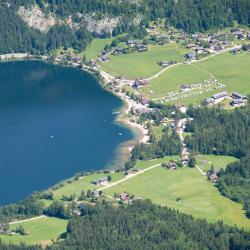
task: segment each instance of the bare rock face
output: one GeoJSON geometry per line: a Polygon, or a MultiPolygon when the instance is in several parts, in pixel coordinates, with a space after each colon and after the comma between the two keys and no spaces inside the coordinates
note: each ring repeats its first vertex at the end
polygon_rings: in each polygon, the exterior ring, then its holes
{"type": "Polygon", "coordinates": [[[80,18],[81,22],[81,26],[85,27],[89,32],[94,32],[99,35],[102,35],[106,33],[112,33],[112,31],[116,28],[119,23],[121,18],[119,17],[111,17],[105,16],[100,19],[97,19],[95,14],[89,14],[85,15],[81,14],[78,14],[78,18],[80,18]]]}
{"type": "Polygon", "coordinates": [[[18,13],[23,20],[31,27],[39,30],[42,32],[46,32],[53,26],[58,22],[51,14],[47,16],[45,15],[37,5],[35,5],[31,8],[27,9],[25,9],[22,5],[19,9],[18,13]]]}

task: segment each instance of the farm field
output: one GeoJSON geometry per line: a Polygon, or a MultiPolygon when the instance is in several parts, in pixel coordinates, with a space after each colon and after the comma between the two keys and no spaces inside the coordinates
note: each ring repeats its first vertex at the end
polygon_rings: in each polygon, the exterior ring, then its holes
{"type": "Polygon", "coordinates": [[[210,170],[213,164],[214,170],[218,170],[222,168],[225,169],[229,163],[231,163],[238,160],[238,159],[232,156],[227,156],[209,155],[198,155],[196,158],[197,165],[204,171],[206,171],[210,170]]]}
{"type": "Polygon", "coordinates": [[[69,221],[51,217],[43,217],[45,218],[41,218],[31,221],[24,222],[11,225],[11,229],[14,229],[21,225],[22,226],[24,227],[25,231],[29,233],[28,235],[22,236],[18,234],[10,236],[5,236],[1,235],[0,238],[3,242],[9,243],[10,242],[14,244],[19,244],[20,242],[24,242],[28,245],[35,244],[47,245],[50,244],[52,239],[56,240],[58,236],[66,231],[67,222],[69,221]]]}
{"type": "Polygon", "coordinates": [[[100,51],[104,49],[105,45],[110,44],[113,40],[115,38],[107,38],[103,39],[99,38],[97,38],[93,40],[90,45],[89,44],[85,51],[81,53],[81,56],[85,55],[86,59],[88,60],[92,59],[97,58],[100,53],[100,51]]]}
{"type": "Polygon", "coordinates": [[[241,204],[236,203],[225,197],[220,194],[214,185],[207,181],[207,177],[200,174],[200,172],[196,169],[184,168],[173,171],[168,171],[160,166],[128,180],[115,186],[105,190],[105,194],[112,196],[115,192],[118,193],[126,191],[139,197],[151,199],[154,203],[173,208],[185,213],[190,214],[197,218],[201,218],[206,219],[210,222],[214,222],[218,220],[222,220],[227,224],[232,225],[236,225],[240,227],[250,228],[250,220],[246,217],[241,204]],[[177,197],[182,199],[178,202],[176,201],[177,197]]]}
{"type": "Polygon", "coordinates": [[[250,61],[250,55],[246,52],[242,52],[237,55],[233,55],[227,52],[221,54],[200,62],[193,63],[189,65],[178,65],[165,71],[164,73],[157,78],[151,81],[151,85],[143,89],[142,92],[151,98],[156,99],[165,96],[167,93],[172,91],[179,92],[179,89],[182,84],[195,84],[209,79],[216,78],[221,83],[225,85],[225,87],[220,89],[214,89],[208,92],[203,91],[195,96],[191,96],[181,99],[175,101],[175,103],[181,102],[185,104],[196,103],[201,101],[209,97],[215,93],[225,90],[229,92],[236,91],[246,95],[250,93],[250,83],[249,85],[250,73],[249,69],[250,61]]]}
{"type": "Polygon", "coordinates": [[[184,48],[179,45],[175,43],[165,45],[161,46],[149,46],[148,52],[138,52],[116,56],[112,55],[109,56],[110,60],[109,62],[103,63],[101,65],[101,69],[116,76],[122,76],[128,79],[138,79],[145,78],[149,77],[163,69],[157,62],[164,61],[168,61],[173,60],[179,62],[184,61],[184,56],[186,52],[184,48]]]}
{"type": "Polygon", "coordinates": [[[121,172],[118,173],[106,173],[108,174],[103,173],[99,173],[93,174],[86,176],[84,176],[78,180],[73,180],[69,182],[64,183],[64,185],[59,187],[58,189],[52,190],[54,197],[55,201],[61,199],[63,195],[70,196],[68,195],[76,194],[78,197],[83,189],[85,193],[86,191],[96,189],[102,186],[97,186],[93,184],[89,183],[92,181],[109,175],[112,177],[111,183],[123,178],[124,174],[121,172]]]}

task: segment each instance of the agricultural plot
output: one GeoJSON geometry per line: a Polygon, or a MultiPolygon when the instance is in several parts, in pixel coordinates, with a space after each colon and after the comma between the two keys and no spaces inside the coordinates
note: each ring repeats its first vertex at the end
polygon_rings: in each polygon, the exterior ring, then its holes
{"type": "Polygon", "coordinates": [[[157,78],[152,80],[149,87],[139,90],[143,93],[153,99],[161,99],[165,102],[184,103],[184,104],[197,103],[209,97],[214,94],[225,90],[229,92],[236,91],[246,95],[250,93],[250,83],[249,85],[250,73],[249,69],[250,61],[250,56],[248,52],[243,52],[237,55],[233,55],[227,52],[226,52],[200,62],[193,63],[189,65],[178,65],[167,70],[157,78]],[[202,85],[201,89],[195,88],[183,95],[179,91],[182,84],[192,85],[192,86],[201,84],[202,85]],[[206,81],[211,81],[212,79],[216,79],[220,85],[210,88],[203,83],[206,81]]]}
{"type": "Polygon", "coordinates": [[[197,169],[184,168],[174,171],[166,170],[160,166],[155,168],[119,184],[118,185],[105,190],[106,194],[111,196],[115,193],[119,193],[125,191],[129,193],[145,199],[146,198],[151,199],[154,203],[173,208],[185,213],[190,214],[197,218],[201,218],[206,219],[210,222],[214,222],[222,219],[226,224],[240,226],[238,227],[250,228],[250,220],[246,217],[241,204],[236,203],[225,197],[220,194],[215,186],[208,181],[206,176],[201,175],[197,169]],[[176,201],[178,197],[180,201],[176,201]]]}
{"type": "Polygon", "coordinates": [[[120,55],[116,56],[112,55],[109,55],[110,61],[101,64],[101,69],[115,76],[122,76],[128,79],[137,79],[146,78],[151,76],[162,70],[162,67],[157,64],[161,61],[175,61],[180,62],[184,61],[184,57],[186,50],[181,46],[174,43],[161,46],[149,46],[148,51],[144,52],[136,52],[128,54],[120,55]]]}
{"type": "Polygon", "coordinates": [[[90,183],[90,182],[104,177],[110,175],[112,178],[111,183],[123,178],[124,174],[120,172],[116,173],[111,173],[111,174],[101,172],[103,173],[99,173],[88,175],[89,176],[84,176],[78,180],[71,180],[62,184],[57,185],[58,189],[52,189],[53,195],[54,195],[54,199],[57,200],[61,199],[63,195],[68,196],[74,194],[75,194],[80,197],[81,192],[84,191],[85,193],[89,190],[100,188],[102,186],[95,185],[90,183]]]}
{"type": "Polygon", "coordinates": [[[24,242],[28,245],[35,244],[47,245],[53,242],[52,241],[52,240],[56,240],[58,236],[65,232],[66,232],[66,228],[68,221],[66,220],[59,219],[57,218],[47,217],[45,218],[41,218],[34,220],[15,224],[11,225],[11,229],[15,229],[21,225],[25,230],[28,234],[23,236],[19,234],[14,235],[10,236],[1,235],[0,238],[3,242],[8,243],[18,244],[22,242],[24,242]]]}
{"type": "Polygon", "coordinates": [[[238,160],[238,159],[232,156],[228,156],[210,155],[198,155],[196,158],[197,165],[204,171],[207,171],[211,169],[211,166],[215,167],[214,168],[214,170],[218,170],[222,168],[225,169],[229,163],[231,163],[238,160]]]}

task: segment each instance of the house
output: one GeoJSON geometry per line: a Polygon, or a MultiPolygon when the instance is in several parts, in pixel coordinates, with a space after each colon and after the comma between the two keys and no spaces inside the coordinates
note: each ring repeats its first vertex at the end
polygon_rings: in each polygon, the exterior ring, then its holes
{"type": "Polygon", "coordinates": [[[233,48],[231,51],[232,54],[237,54],[242,50],[238,48],[237,48],[233,48]]]}
{"type": "Polygon", "coordinates": [[[242,99],[243,100],[247,98],[243,95],[236,92],[233,92],[231,97],[234,99],[242,99]]]}
{"type": "Polygon", "coordinates": [[[250,40],[250,33],[247,34],[247,39],[250,40]]]}
{"type": "Polygon", "coordinates": [[[213,47],[214,51],[219,51],[223,50],[222,46],[220,45],[216,45],[213,47]]]}
{"type": "Polygon", "coordinates": [[[104,177],[93,181],[91,181],[91,184],[98,185],[107,185],[108,183],[108,177],[104,177]]]}
{"type": "Polygon", "coordinates": [[[214,103],[214,98],[208,98],[206,101],[206,102],[208,106],[212,106],[215,102],[214,103]]]}
{"type": "Polygon", "coordinates": [[[100,62],[105,62],[109,61],[109,58],[106,56],[104,55],[100,57],[100,62]]]}
{"type": "Polygon", "coordinates": [[[129,196],[126,192],[122,192],[121,194],[120,192],[119,198],[121,201],[126,202],[128,203],[129,201],[129,196]]]}
{"type": "Polygon", "coordinates": [[[150,83],[148,81],[144,80],[135,80],[133,85],[132,86],[133,88],[138,89],[142,87],[146,86],[150,83]]]}
{"type": "Polygon", "coordinates": [[[214,100],[214,102],[215,104],[220,102],[224,100],[228,97],[228,93],[225,91],[223,92],[221,92],[213,95],[212,97],[214,100]]]}
{"type": "Polygon", "coordinates": [[[186,113],[187,109],[185,105],[181,104],[177,104],[176,106],[175,104],[176,109],[180,111],[182,113],[186,113]]]}
{"type": "Polygon", "coordinates": [[[201,54],[202,53],[204,52],[204,47],[202,46],[198,46],[196,49],[197,53],[201,54]]]}
{"type": "Polygon", "coordinates": [[[189,43],[191,44],[187,44],[186,48],[189,49],[196,49],[197,45],[193,43],[189,43]]]}
{"type": "Polygon", "coordinates": [[[91,195],[95,197],[99,197],[100,196],[100,192],[97,190],[92,190],[91,193],[91,195]]]}
{"type": "Polygon", "coordinates": [[[170,170],[176,170],[177,168],[177,164],[173,162],[169,162],[168,164],[167,162],[167,168],[170,170]]]}
{"type": "Polygon", "coordinates": [[[127,43],[128,46],[132,48],[133,47],[135,46],[135,41],[133,40],[128,40],[127,43]]]}
{"type": "Polygon", "coordinates": [[[162,61],[158,63],[160,64],[159,65],[163,67],[167,67],[171,64],[170,63],[169,61],[162,61]]]}
{"type": "Polygon", "coordinates": [[[209,178],[211,182],[217,182],[219,178],[216,173],[212,173],[214,174],[211,174],[209,178]]]}
{"type": "Polygon", "coordinates": [[[191,60],[189,61],[196,60],[197,59],[195,53],[187,53],[189,54],[185,54],[187,55],[185,56],[187,60],[191,60]]]}
{"type": "Polygon", "coordinates": [[[245,103],[243,99],[234,99],[231,103],[232,106],[235,107],[241,107],[245,105],[245,103]]]}
{"type": "Polygon", "coordinates": [[[148,50],[148,49],[147,45],[138,45],[137,48],[139,52],[143,52],[148,50]]]}

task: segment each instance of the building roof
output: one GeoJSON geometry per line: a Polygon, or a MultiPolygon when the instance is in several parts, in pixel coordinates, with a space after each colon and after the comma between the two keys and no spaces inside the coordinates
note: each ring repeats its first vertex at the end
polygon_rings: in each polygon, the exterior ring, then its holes
{"type": "Polygon", "coordinates": [[[213,95],[212,98],[217,99],[228,96],[228,94],[225,90],[224,92],[221,92],[213,95]]]}

